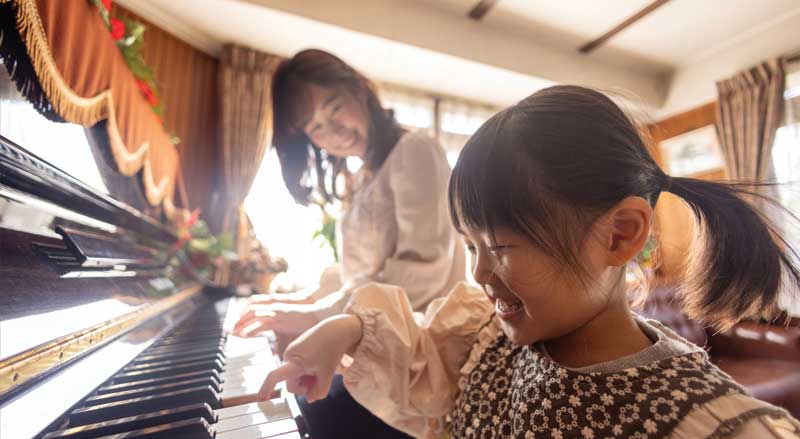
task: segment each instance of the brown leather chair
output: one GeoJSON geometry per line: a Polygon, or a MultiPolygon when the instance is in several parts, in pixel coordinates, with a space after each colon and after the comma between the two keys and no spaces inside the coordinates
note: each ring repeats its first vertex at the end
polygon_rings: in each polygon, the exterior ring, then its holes
{"type": "Polygon", "coordinates": [[[705,347],[714,363],[745,387],[757,398],[785,408],[796,417],[800,417],[800,327],[789,325],[752,322],[743,322],[722,333],[716,333],[691,320],[681,311],[675,288],[660,286],[653,289],[641,309],[636,310],[640,315],[660,321],[685,338],[700,346],[705,347]]]}

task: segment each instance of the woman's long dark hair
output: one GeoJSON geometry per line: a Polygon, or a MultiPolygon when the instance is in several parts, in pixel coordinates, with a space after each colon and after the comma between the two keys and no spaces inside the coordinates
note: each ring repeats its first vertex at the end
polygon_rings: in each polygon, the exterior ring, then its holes
{"type": "Polygon", "coordinates": [[[283,179],[289,191],[297,202],[305,205],[310,201],[315,188],[319,195],[327,202],[340,197],[337,191],[336,178],[345,166],[345,160],[328,154],[310,141],[303,129],[304,120],[312,110],[308,88],[309,83],[324,87],[341,89],[359,98],[364,98],[369,119],[369,131],[367,135],[367,151],[364,164],[368,169],[375,170],[381,166],[403,132],[390,112],[383,109],[371,82],[339,58],[321,50],[311,49],[302,51],[279,65],[273,77],[272,88],[274,123],[274,143],[281,165],[283,179]],[[315,173],[312,177],[310,168],[313,161],[315,173]]]}
{"type": "Polygon", "coordinates": [[[540,91],[492,117],[467,142],[452,173],[449,189],[453,225],[494,231],[497,227],[508,227],[527,236],[548,255],[562,261],[578,275],[584,274],[579,253],[590,226],[601,215],[628,196],[640,196],[655,206],[661,191],[667,191],[683,199],[690,207],[698,221],[700,233],[689,256],[682,292],[683,307],[690,317],[712,324],[715,328],[726,328],[744,318],[775,312],[783,274],[793,285],[800,285],[800,273],[791,255],[796,255],[764,217],[743,199],[753,194],[747,186],[724,184],[688,178],[671,178],[662,171],[650,154],[634,122],[610,99],[600,92],[576,86],[555,86],[540,91]]]}

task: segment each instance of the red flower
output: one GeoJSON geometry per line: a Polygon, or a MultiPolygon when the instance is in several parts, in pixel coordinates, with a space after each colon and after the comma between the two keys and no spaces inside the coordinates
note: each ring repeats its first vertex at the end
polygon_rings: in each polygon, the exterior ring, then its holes
{"type": "Polygon", "coordinates": [[[152,106],[157,106],[159,102],[157,97],[152,90],[148,84],[144,81],[138,78],[136,81],[142,93],[146,99],[148,103],[152,106]]]}
{"type": "Polygon", "coordinates": [[[199,219],[200,210],[201,209],[197,208],[192,211],[190,216],[186,223],[187,227],[192,227],[199,219]]]}
{"type": "Polygon", "coordinates": [[[110,21],[111,27],[111,33],[113,40],[117,41],[121,39],[125,36],[125,23],[120,20],[112,18],[110,21]]]}
{"type": "Polygon", "coordinates": [[[102,3],[104,7],[107,11],[110,11],[112,7],[112,4],[113,0],[101,0],[102,3]]]}

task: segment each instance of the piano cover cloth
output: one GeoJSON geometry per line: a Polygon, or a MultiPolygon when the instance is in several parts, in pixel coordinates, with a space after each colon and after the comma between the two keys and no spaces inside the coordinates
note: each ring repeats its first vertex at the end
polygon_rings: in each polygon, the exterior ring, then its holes
{"type": "MultiPolygon", "coordinates": [[[[147,200],[152,206],[163,205],[168,214],[173,210],[172,200],[179,157],[175,146],[156,115],[141,93],[135,80],[94,5],[86,0],[13,0],[17,15],[16,25],[43,91],[56,112],[66,121],[84,126],[91,126],[103,119],[108,119],[107,130],[116,167],[122,175],[131,176],[141,172],[147,200]]],[[[1,4],[12,0],[0,0],[1,4]]]]}

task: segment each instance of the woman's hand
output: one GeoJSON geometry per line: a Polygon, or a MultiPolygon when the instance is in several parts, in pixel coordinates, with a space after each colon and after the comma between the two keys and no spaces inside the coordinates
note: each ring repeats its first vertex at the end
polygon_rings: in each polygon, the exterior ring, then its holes
{"type": "Polygon", "coordinates": [[[285,363],[268,374],[258,394],[259,400],[269,399],[277,383],[286,381],[288,391],[296,395],[304,396],[311,402],[327,397],[333,375],[344,354],[354,351],[361,338],[362,330],[361,319],[352,315],[338,315],[324,320],[303,334],[289,345],[284,355],[285,363]]]}
{"type": "Polygon", "coordinates": [[[274,293],[254,295],[247,299],[250,305],[262,304],[263,305],[276,303],[293,304],[310,304],[314,302],[309,291],[301,291],[289,293],[279,293],[281,294],[274,293]]]}
{"type": "Polygon", "coordinates": [[[233,328],[233,334],[242,337],[252,336],[266,330],[272,330],[290,335],[299,335],[319,322],[314,312],[315,307],[311,305],[276,304],[267,305],[249,305],[233,328]]]}

